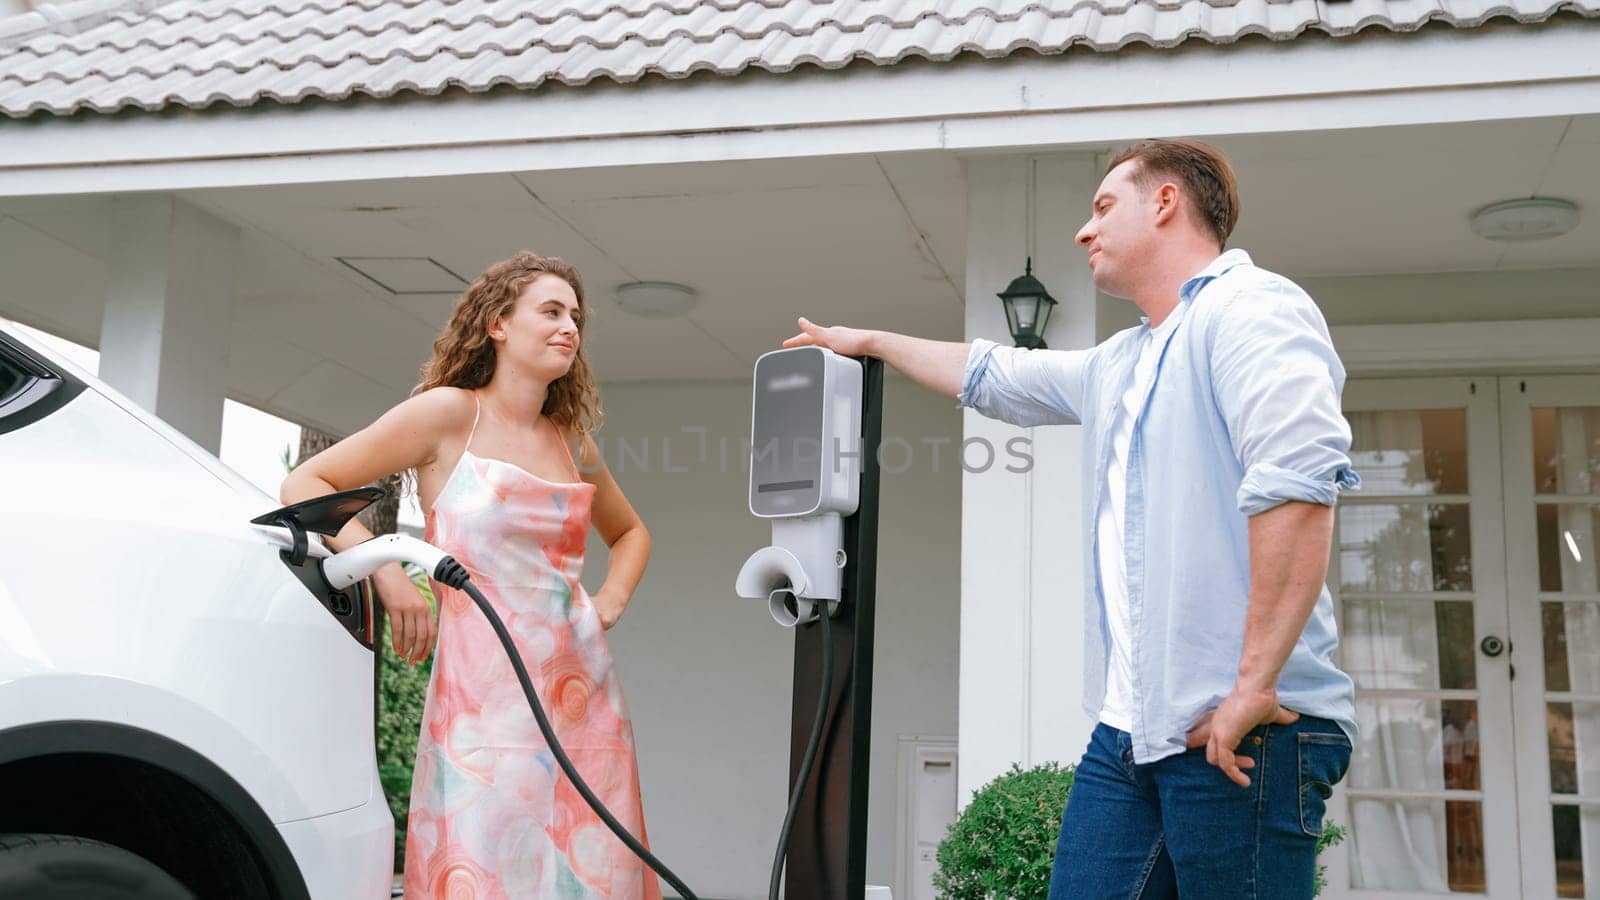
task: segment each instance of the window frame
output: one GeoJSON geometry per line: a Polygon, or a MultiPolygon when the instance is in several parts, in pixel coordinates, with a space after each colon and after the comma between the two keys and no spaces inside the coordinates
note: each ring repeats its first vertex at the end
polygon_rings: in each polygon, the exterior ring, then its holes
{"type": "Polygon", "coordinates": [[[33,351],[5,330],[0,329],[0,363],[21,373],[25,377],[20,389],[0,402],[0,435],[17,430],[40,420],[62,408],[85,389],[84,383],[71,373],[61,369],[33,351]]]}

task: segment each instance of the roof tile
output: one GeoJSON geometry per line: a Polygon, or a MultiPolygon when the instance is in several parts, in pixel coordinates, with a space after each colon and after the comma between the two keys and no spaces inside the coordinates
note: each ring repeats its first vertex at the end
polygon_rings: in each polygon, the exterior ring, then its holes
{"type": "Polygon", "coordinates": [[[504,0],[74,0],[0,21],[0,112],[8,116],[183,107],[392,95],[403,92],[434,94],[453,87],[482,92],[504,84],[532,88],[549,79],[576,86],[600,79],[628,82],[651,76],[680,78],[705,69],[729,77],[753,67],[777,73],[808,65],[834,69],[862,60],[885,65],[913,56],[942,62],[967,52],[996,59],[1023,49],[1054,54],[1076,47],[1107,53],[1137,42],[1165,49],[1192,41],[1227,43],[1254,34],[1287,41],[1313,28],[1338,38],[1371,27],[1410,32],[1434,20],[1465,29],[1499,17],[1534,23],[1564,12],[1600,17],[1600,0],[561,0],[535,5],[504,0]]]}

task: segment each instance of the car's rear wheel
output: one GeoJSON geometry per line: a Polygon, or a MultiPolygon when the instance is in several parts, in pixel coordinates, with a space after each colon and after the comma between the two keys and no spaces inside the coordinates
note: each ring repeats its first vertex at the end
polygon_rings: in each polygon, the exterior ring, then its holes
{"type": "Polygon", "coordinates": [[[14,897],[32,900],[194,900],[194,894],[162,869],[134,853],[106,843],[69,835],[43,834],[0,834],[0,897],[14,897]]]}

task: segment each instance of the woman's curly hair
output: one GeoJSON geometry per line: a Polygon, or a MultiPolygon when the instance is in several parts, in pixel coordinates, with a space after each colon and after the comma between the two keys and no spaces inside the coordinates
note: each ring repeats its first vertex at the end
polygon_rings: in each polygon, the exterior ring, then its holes
{"type": "Polygon", "coordinates": [[[473,390],[487,385],[495,373],[496,349],[489,333],[496,320],[509,314],[525,287],[544,273],[560,277],[572,287],[578,302],[577,326],[580,338],[573,362],[567,374],[551,383],[541,412],[579,435],[590,435],[602,425],[604,417],[593,374],[587,360],[583,336],[588,310],[584,289],[576,269],[562,258],[523,251],[508,259],[493,264],[462,294],[441,334],[433,345],[431,358],[422,366],[416,394],[441,385],[473,390]]]}

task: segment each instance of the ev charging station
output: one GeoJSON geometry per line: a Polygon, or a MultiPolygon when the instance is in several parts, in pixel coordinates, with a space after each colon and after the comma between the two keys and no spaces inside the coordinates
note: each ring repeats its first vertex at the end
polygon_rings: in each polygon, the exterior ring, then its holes
{"type": "Polygon", "coordinates": [[[758,359],[754,371],[749,498],[751,514],[772,521],[772,543],[750,555],[737,577],[735,590],[742,597],[764,601],[777,624],[795,629],[790,781],[797,803],[791,811],[785,896],[790,900],[862,900],[866,892],[867,817],[879,478],[876,450],[881,439],[883,367],[877,358],[851,359],[814,346],[768,352],[758,359]],[[815,767],[807,773],[807,749],[815,741],[815,767]]]}

